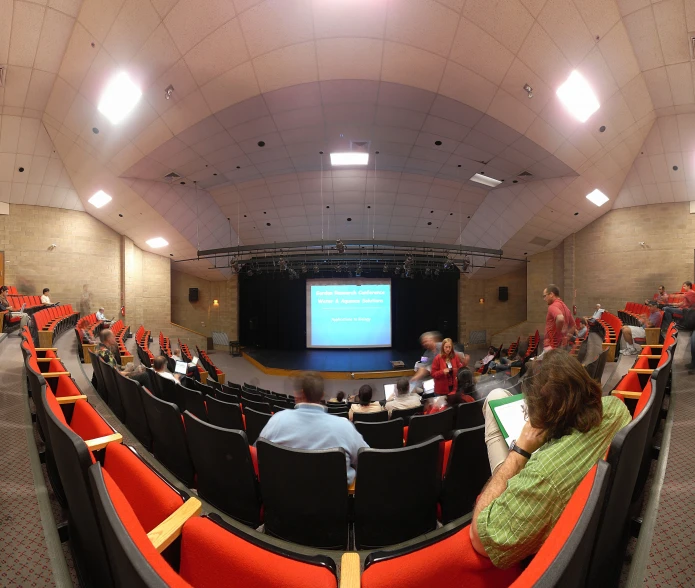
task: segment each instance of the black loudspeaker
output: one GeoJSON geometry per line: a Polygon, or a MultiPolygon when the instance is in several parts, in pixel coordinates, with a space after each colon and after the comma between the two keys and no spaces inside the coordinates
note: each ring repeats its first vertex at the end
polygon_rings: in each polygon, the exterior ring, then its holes
{"type": "Polygon", "coordinates": [[[199,298],[199,292],[198,288],[189,288],[189,302],[197,302],[199,298]]]}
{"type": "Polygon", "coordinates": [[[499,291],[498,296],[499,301],[508,301],[508,297],[509,293],[508,291],[508,287],[499,287],[499,291]]]}

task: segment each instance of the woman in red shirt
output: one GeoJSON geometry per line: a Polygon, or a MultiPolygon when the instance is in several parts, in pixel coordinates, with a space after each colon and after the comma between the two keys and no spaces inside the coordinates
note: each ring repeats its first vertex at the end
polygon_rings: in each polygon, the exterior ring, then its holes
{"type": "Polygon", "coordinates": [[[435,382],[435,393],[438,395],[446,395],[457,390],[457,373],[463,366],[455,353],[453,347],[453,341],[449,338],[443,340],[440,354],[435,357],[432,364],[431,374],[435,382]]]}

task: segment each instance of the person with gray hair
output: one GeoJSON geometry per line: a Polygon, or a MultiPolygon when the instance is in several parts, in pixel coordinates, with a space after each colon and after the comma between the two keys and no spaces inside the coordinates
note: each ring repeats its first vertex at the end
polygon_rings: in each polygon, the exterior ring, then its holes
{"type": "Polygon", "coordinates": [[[401,377],[396,384],[396,393],[394,397],[386,402],[385,409],[388,410],[390,419],[391,414],[394,409],[404,410],[419,407],[421,404],[421,397],[415,392],[410,390],[410,383],[407,377],[401,377]]]}
{"type": "Polygon", "coordinates": [[[346,462],[347,486],[355,480],[358,450],[363,447],[370,447],[348,419],[328,413],[326,407],[321,404],[324,394],[324,380],[317,372],[307,372],[294,380],[296,405],[295,409],[276,412],[267,423],[258,437],[280,445],[295,449],[313,450],[341,448],[345,451],[346,462]]]}

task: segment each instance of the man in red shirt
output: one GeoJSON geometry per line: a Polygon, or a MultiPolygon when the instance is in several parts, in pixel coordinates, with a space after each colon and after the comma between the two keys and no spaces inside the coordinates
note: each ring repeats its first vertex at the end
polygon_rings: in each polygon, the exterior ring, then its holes
{"type": "Polygon", "coordinates": [[[548,310],[546,318],[546,323],[544,343],[544,352],[549,349],[556,348],[567,345],[568,336],[572,334],[575,330],[575,324],[570,310],[561,299],[558,287],[551,283],[543,292],[543,297],[548,306],[548,310]]]}
{"type": "Polygon", "coordinates": [[[664,312],[663,319],[661,324],[662,332],[668,329],[668,327],[673,320],[675,313],[680,317],[682,316],[682,309],[691,308],[695,307],[695,292],[692,288],[692,282],[687,281],[684,282],[682,290],[683,294],[683,298],[682,302],[675,306],[668,306],[663,308],[664,312]]]}

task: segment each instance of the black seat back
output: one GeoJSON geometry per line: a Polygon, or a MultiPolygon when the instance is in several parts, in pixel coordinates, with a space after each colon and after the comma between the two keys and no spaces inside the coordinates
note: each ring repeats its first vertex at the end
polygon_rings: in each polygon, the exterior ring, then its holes
{"type": "Polygon", "coordinates": [[[107,390],[108,400],[108,405],[114,414],[121,422],[125,423],[126,419],[126,415],[125,408],[122,401],[120,391],[117,384],[116,375],[116,370],[99,358],[96,361],[101,362],[99,365],[107,390]]]}
{"type": "Polygon", "coordinates": [[[164,378],[157,377],[157,372],[152,368],[146,368],[145,372],[148,378],[149,383],[146,387],[157,397],[161,397],[159,387],[159,381],[164,378]]]}
{"type": "Polygon", "coordinates": [[[353,422],[383,422],[388,420],[389,416],[388,411],[384,410],[379,411],[367,413],[353,412],[353,422]]]}
{"type": "Polygon", "coordinates": [[[246,429],[246,434],[250,445],[255,444],[262,430],[270,419],[272,415],[268,413],[260,412],[254,410],[250,408],[244,408],[244,414],[246,429]]]}
{"type": "Polygon", "coordinates": [[[408,431],[407,446],[415,445],[430,438],[438,435],[447,438],[450,432],[453,428],[455,412],[453,408],[447,408],[445,410],[426,415],[419,415],[413,416],[410,420],[408,431]]]}
{"type": "Polygon", "coordinates": [[[66,497],[69,511],[68,523],[71,549],[74,555],[81,585],[94,586],[113,586],[110,569],[89,490],[87,472],[92,463],[89,450],[83,439],[62,423],[47,405],[45,386],[42,392],[42,401],[46,409],[46,420],[54,457],[66,497]]]}
{"type": "Polygon", "coordinates": [[[468,403],[463,402],[456,406],[456,413],[454,425],[454,429],[468,429],[483,425],[485,421],[484,418],[483,409],[484,399],[482,399],[477,401],[468,403]]]}
{"type": "Polygon", "coordinates": [[[208,421],[210,424],[228,429],[244,430],[241,407],[237,404],[232,403],[216,399],[208,396],[206,402],[208,421]]]}
{"type": "Polygon", "coordinates": [[[183,393],[185,401],[185,409],[190,412],[200,419],[207,422],[208,418],[204,398],[202,393],[196,390],[180,385],[183,389],[183,393]]]}
{"type": "Polygon", "coordinates": [[[168,402],[174,402],[182,413],[185,411],[185,396],[184,387],[171,380],[160,375],[154,375],[157,381],[159,392],[151,390],[157,397],[168,402]]]}
{"type": "Polygon", "coordinates": [[[190,488],[194,483],[194,468],[190,456],[185,431],[180,412],[177,405],[157,398],[147,390],[143,390],[142,401],[152,436],[152,452],[156,458],[180,480],[190,488]]]}
{"type": "Polygon", "coordinates": [[[348,503],[346,457],[342,449],[310,451],[292,449],[275,444],[260,438],[257,445],[262,500],[264,505],[264,522],[266,532],[274,536],[303,545],[327,549],[346,549],[348,541],[348,503]]]}
{"type": "Polygon", "coordinates": [[[268,414],[272,414],[271,405],[266,401],[254,401],[242,396],[241,403],[245,411],[247,408],[258,412],[262,412],[268,414]]]}
{"type": "Polygon", "coordinates": [[[97,382],[97,392],[108,405],[108,391],[101,368],[101,363],[99,360],[97,355],[90,350],[87,350],[93,370],[93,372],[97,382]]]}
{"type": "Polygon", "coordinates": [[[491,475],[485,440],[485,427],[483,425],[473,428],[454,431],[448,461],[444,466],[445,472],[440,500],[442,512],[442,523],[445,524],[472,511],[476,499],[491,475]]]}
{"type": "Polygon", "coordinates": [[[356,547],[360,549],[396,544],[434,530],[437,522],[437,505],[441,484],[440,442],[444,439],[440,435],[420,444],[398,449],[360,449],[358,455],[358,474],[356,480],[354,510],[356,547]]]}
{"type": "Polygon", "coordinates": [[[383,449],[394,449],[403,447],[403,420],[399,418],[383,422],[369,423],[371,422],[355,422],[355,427],[362,436],[370,448],[383,449]]]}
{"type": "Polygon", "coordinates": [[[228,391],[216,391],[215,397],[220,400],[227,402],[236,404],[240,404],[240,398],[238,394],[231,393],[228,391]]]}
{"type": "Polygon", "coordinates": [[[403,420],[405,427],[409,424],[411,417],[422,413],[424,409],[423,405],[418,407],[416,407],[405,409],[393,409],[390,416],[391,420],[400,418],[403,420]]]}
{"type": "Polygon", "coordinates": [[[201,382],[195,380],[191,380],[192,385],[193,384],[192,388],[200,392],[205,396],[215,396],[215,388],[212,386],[206,384],[202,384],[201,382]]]}
{"type": "Polygon", "coordinates": [[[245,433],[240,430],[225,429],[202,421],[186,410],[184,417],[189,449],[197,475],[197,488],[199,496],[233,518],[255,528],[261,524],[260,515],[260,493],[245,433]]]}
{"type": "Polygon", "coordinates": [[[142,404],[141,393],[142,388],[139,383],[116,372],[113,373],[118,387],[125,410],[126,416],[125,424],[132,433],[143,445],[146,449],[151,450],[152,446],[152,439],[146,415],[142,404]]]}
{"type": "Polygon", "coordinates": [[[654,405],[656,395],[652,394],[643,411],[615,435],[609,449],[607,462],[611,465],[611,477],[592,556],[587,585],[617,585],[629,536],[629,508],[641,464],[651,416],[650,411],[654,405]]]}

